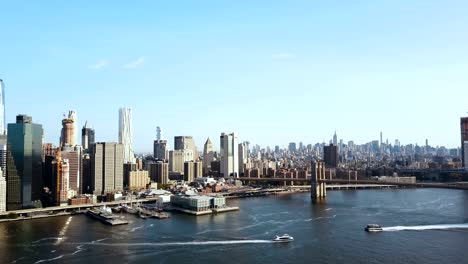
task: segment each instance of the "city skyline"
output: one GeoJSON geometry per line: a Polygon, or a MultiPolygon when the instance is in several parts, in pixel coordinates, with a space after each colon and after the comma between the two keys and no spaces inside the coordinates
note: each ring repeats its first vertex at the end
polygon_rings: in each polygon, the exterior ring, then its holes
{"type": "Polygon", "coordinates": [[[404,144],[424,145],[427,138],[433,146],[459,147],[459,117],[468,115],[465,100],[468,96],[466,68],[468,37],[463,33],[468,21],[464,13],[468,4],[461,2],[440,3],[416,1],[402,5],[392,1],[375,3],[361,2],[335,4],[328,2],[260,2],[247,4],[188,2],[183,6],[173,3],[114,4],[111,10],[105,3],[91,3],[92,7],[76,3],[32,3],[26,6],[16,3],[6,3],[0,22],[4,41],[0,43],[0,77],[5,83],[6,123],[13,123],[17,114],[33,115],[37,123],[44,124],[45,142],[57,142],[63,112],[73,109],[79,114],[78,127],[83,127],[85,119],[94,125],[97,141],[118,141],[116,109],[123,105],[133,109],[134,148],[136,152],[151,152],[155,126],[163,126],[167,140],[179,135],[192,135],[200,150],[207,137],[216,139],[222,131],[235,131],[240,139],[264,146],[286,145],[290,142],[328,142],[335,128],[340,138],[361,143],[378,140],[381,130],[391,143],[397,138],[404,144]],[[74,19],[87,14],[87,20],[74,19]],[[48,36],[41,34],[44,28],[48,29],[48,36]],[[265,124],[275,124],[274,128],[265,124]]]}

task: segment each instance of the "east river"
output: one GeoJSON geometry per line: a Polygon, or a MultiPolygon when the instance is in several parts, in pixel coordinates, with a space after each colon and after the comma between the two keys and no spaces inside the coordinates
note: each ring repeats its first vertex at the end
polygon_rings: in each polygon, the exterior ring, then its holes
{"type": "Polygon", "coordinates": [[[130,215],[124,216],[130,221],[130,225],[111,227],[83,215],[79,215],[5,223],[0,223],[0,263],[163,263],[468,263],[468,191],[435,189],[400,189],[399,190],[330,191],[324,204],[312,204],[308,193],[233,200],[228,200],[229,205],[241,207],[240,211],[208,216],[197,217],[173,213],[171,219],[161,220],[151,219],[143,220],[130,215]],[[295,238],[295,242],[282,244],[272,243],[273,236],[287,233],[295,238]],[[367,223],[376,223],[385,227],[384,232],[372,234],[363,231],[367,223]]]}

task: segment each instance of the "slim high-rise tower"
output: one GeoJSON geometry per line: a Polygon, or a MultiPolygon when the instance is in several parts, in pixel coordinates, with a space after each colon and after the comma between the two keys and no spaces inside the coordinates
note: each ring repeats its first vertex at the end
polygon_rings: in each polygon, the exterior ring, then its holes
{"type": "Polygon", "coordinates": [[[119,108],[119,143],[123,145],[124,151],[123,155],[124,159],[124,163],[135,163],[135,159],[133,150],[132,133],[132,113],[130,108],[119,108]]]}
{"type": "Polygon", "coordinates": [[[239,169],[238,146],[238,137],[234,133],[228,134],[222,133],[220,137],[220,153],[221,159],[220,166],[220,170],[224,177],[239,177],[239,169]]]}
{"type": "Polygon", "coordinates": [[[208,138],[205,143],[204,145],[203,158],[203,167],[204,173],[206,176],[209,172],[211,168],[211,162],[214,161],[214,152],[213,145],[210,139],[208,138]]]}
{"type": "Polygon", "coordinates": [[[0,79],[0,135],[5,135],[6,133],[6,129],[5,110],[5,89],[4,84],[2,79],[0,79]]]}
{"type": "Polygon", "coordinates": [[[90,149],[89,148],[90,146],[95,143],[95,130],[90,126],[89,126],[87,121],[86,120],[85,124],[82,129],[82,145],[84,150],[90,149]]]}

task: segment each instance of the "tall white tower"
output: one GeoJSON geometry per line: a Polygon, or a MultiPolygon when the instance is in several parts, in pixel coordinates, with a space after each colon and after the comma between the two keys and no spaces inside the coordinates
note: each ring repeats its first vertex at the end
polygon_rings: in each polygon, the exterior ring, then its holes
{"type": "Polygon", "coordinates": [[[220,170],[224,177],[239,177],[239,168],[238,145],[238,137],[234,133],[228,134],[222,133],[220,137],[220,154],[221,158],[220,163],[220,170]]]}
{"type": "Polygon", "coordinates": [[[135,163],[134,150],[133,152],[132,129],[132,114],[130,108],[119,108],[119,143],[123,145],[123,151],[124,151],[123,155],[124,163],[135,163]]]}
{"type": "Polygon", "coordinates": [[[6,129],[5,110],[5,93],[3,81],[4,80],[0,79],[0,135],[5,135],[6,133],[6,129]]]}

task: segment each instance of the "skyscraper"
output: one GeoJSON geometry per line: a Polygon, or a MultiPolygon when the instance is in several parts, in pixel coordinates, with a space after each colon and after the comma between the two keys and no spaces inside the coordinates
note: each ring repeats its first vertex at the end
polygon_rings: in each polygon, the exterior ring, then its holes
{"type": "Polygon", "coordinates": [[[324,161],[326,166],[332,168],[336,168],[338,164],[338,153],[337,146],[332,144],[328,145],[330,146],[324,146],[324,161]]]}
{"type": "Polygon", "coordinates": [[[60,146],[75,146],[77,141],[77,130],[76,125],[77,127],[76,120],[76,112],[74,111],[69,111],[68,116],[62,120],[62,126],[60,142],[60,146]]]}
{"type": "Polygon", "coordinates": [[[87,121],[86,120],[85,124],[82,129],[82,145],[84,150],[85,150],[89,149],[90,145],[94,144],[95,142],[95,130],[90,126],[89,126],[87,121]]]}
{"type": "Polygon", "coordinates": [[[238,144],[238,155],[239,159],[238,163],[239,169],[239,174],[242,175],[244,174],[245,170],[245,164],[249,163],[248,162],[248,160],[247,147],[245,143],[242,143],[238,144]]]}
{"type": "Polygon", "coordinates": [[[179,150],[169,151],[169,171],[174,172],[184,172],[184,163],[188,161],[194,161],[194,155],[192,150],[190,149],[181,149],[183,150],[179,150]]]}
{"type": "Polygon", "coordinates": [[[69,188],[68,192],[72,192],[76,194],[81,193],[83,189],[82,164],[82,146],[65,146],[61,149],[60,153],[62,160],[66,159],[68,166],[68,178],[69,176],[68,184],[69,188]]]}
{"type": "Polygon", "coordinates": [[[462,117],[460,121],[461,127],[461,147],[462,159],[463,167],[468,167],[468,156],[465,155],[465,142],[468,142],[468,117],[462,117]]]}
{"type": "Polygon", "coordinates": [[[124,149],[123,145],[106,141],[105,143],[96,143],[92,145],[90,149],[91,170],[91,190],[94,194],[99,195],[123,190],[123,170],[124,158],[123,160],[124,149]]]}
{"type": "Polygon", "coordinates": [[[194,156],[194,160],[198,160],[198,154],[196,146],[194,140],[192,136],[177,136],[175,137],[174,138],[174,150],[181,150],[188,149],[192,150],[194,156]]]}
{"type": "Polygon", "coordinates": [[[336,129],[333,137],[333,143],[336,147],[338,143],[338,139],[336,131],[336,129]]]}
{"type": "Polygon", "coordinates": [[[238,146],[238,137],[233,133],[230,134],[222,133],[220,137],[220,155],[221,159],[220,162],[221,167],[220,169],[223,177],[231,177],[229,176],[239,177],[239,169],[238,146]]]}
{"type": "Polygon", "coordinates": [[[132,138],[132,113],[130,108],[119,108],[119,143],[123,145],[124,153],[123,151],[124,163],[134,163],[135,161],[132,138]]]}
{"type": "Polygon", "coordinates": [[[211,168],[211,162],[214,161],[214,150],[213,145],[210,139],[208,138],[205,143],[204,145],[203,158],[203,167],[204,175],[207,175],[209,172],[211,168]]]}
{"type": "Polygon", "coordinates": [[[21,115],[17,115],[15,124],[8,124],[7,149],[7,210],[16,210],[27,206],[31,206],[33,200],[39,200],[42,186],[42,147],[43,129],[41,124],[33,124],[31,116],[21,115]]]}
{"type": "Polygon", "coordinates": [[[155,140],[153,145],[154,149],[153,148],[154,153],[153,157],[158,160],[167,160],[168,158],[167,140],[155,140]]]}
{"type": "Polygon", "coordinates": [[[6,134],[6,128],[5,109],[5,89],[4,84],[2,79],[0,79],[0,135],[2,135],[6,134]]]}

